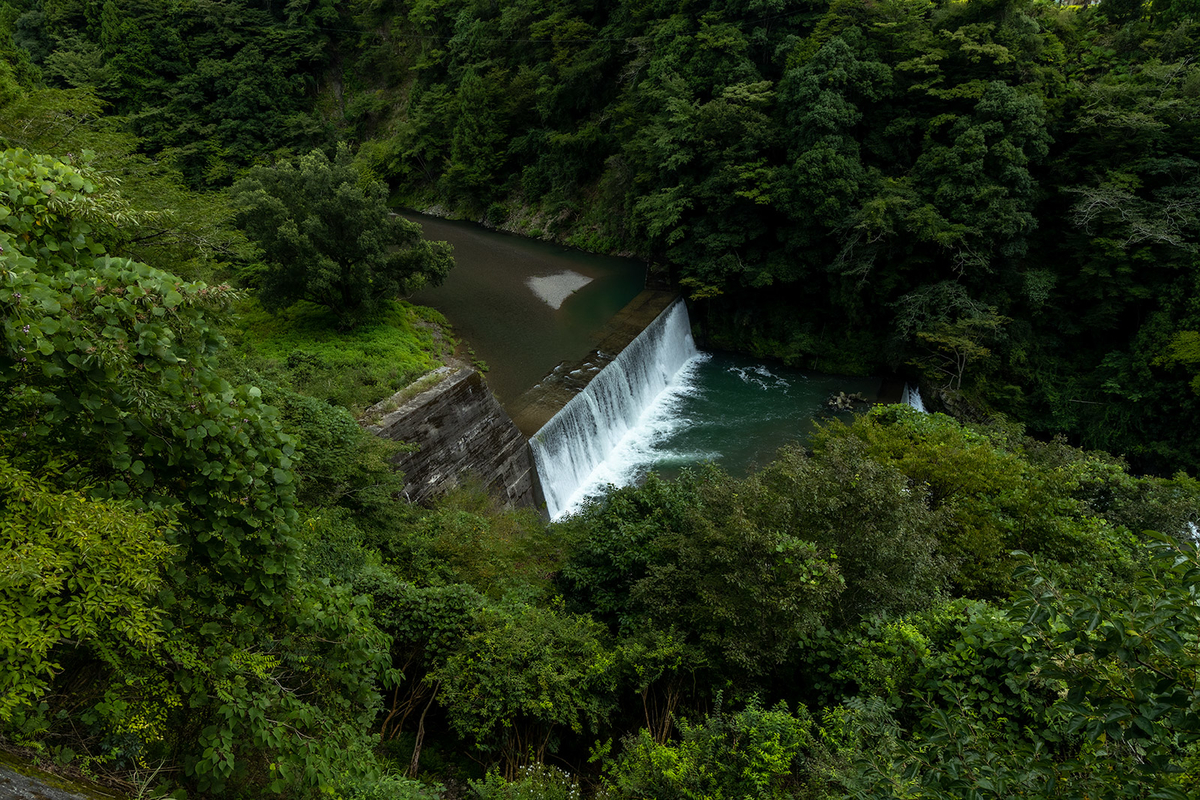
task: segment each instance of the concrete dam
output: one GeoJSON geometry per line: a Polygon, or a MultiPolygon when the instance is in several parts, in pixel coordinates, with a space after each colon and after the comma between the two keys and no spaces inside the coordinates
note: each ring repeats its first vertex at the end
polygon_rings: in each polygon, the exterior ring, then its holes
{"type": "Polygon", "coordinates": [[[651,289],[640,293],[602,328],[595,348],[579,361],[562,363],[505,408],[492,394],[480,372],[463,363],[444,367],[417,382],[418,391],[409,388],[366,411],[367,429],[383,437],[416,445],[414,452],[401,453],[393,462],[405,475],[405,495],[417,503],[450,489],[467,474],[478,476],[507,507],[536,507],[554,518],[570,509],[576,492],[619,440],[631,430],[639,416],[695,353],[685,303],[672,292],[651,289]]]}

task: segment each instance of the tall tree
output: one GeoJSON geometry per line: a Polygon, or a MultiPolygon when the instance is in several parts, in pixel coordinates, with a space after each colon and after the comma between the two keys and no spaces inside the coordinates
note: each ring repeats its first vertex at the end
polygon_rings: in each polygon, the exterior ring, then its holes
{"type": "Polygon", "coordinates": [[[260,277],[259,296],[268,309],[284,309],[303,299],[333,310],[343,327],[352,327],[388,300],[428,284],[439,285],[452,266],[449,244],[422,239],[419,226],[392,214],[386,204],[386,189],[382,183],[366,180],[353,169],[350,149],[342,144],[332,162],[320,150],[274,167],[257,167],[234,186],[235,221],[260,248],[265,265],[260,277]]]}

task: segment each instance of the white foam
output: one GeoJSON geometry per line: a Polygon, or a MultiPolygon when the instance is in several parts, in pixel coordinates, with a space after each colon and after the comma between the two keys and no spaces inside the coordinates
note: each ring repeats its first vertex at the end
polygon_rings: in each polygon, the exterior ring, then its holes
{"type": "Polygon", "coordinates": [[[757,386],[764,390],[780,389],[786,394],[791,385],[789,381],[772,373],[764,364],[746,367],[729,367],[727,371],[738,376],[744,383],[757,386]]]}
{"type": "MultiPolygon", "coordinates": [[[[701,365],[712,357],[701,352],[689,360],[676,374],[671,384],[666,387],[644,411],[635,424],[616,443],[605,459],[592,470],[563,504],[555,519],[578,512],[587,502],[601,496],[610,485],[618,487],[632,485],[644,477],[652,465],[662,462],[665,455],[657,446],[691,423],[689,419],[680,415],[680,408],[684,401],[698,392],[697,379],[701,365]]],[[[670,452],[671,459],[686,463],[697,463],[718,458],[720,453],[696,452],[690,453],[670,452]]]]}
{"type": "Polygon", "coordinates": [[[529,277],[526,282],[530,289],[542,300],[557,311],[566,299],[575,292],[593,280],[570,269],[553,275],[529,277]]]}

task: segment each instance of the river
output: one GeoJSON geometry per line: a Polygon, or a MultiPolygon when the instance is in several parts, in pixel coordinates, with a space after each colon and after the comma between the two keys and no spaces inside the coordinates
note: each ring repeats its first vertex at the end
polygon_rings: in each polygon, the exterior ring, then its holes
{"type": "MultiPolygon", "coordinates": [[[[411,299],[442,311],[488,367],[487,379],[502,403],[512,402],[562,361],[578,361],[596,346],[595,338],[605,323],[643,288],[644,265],[633,260],[592,255],[564,247],[489,231],[476,224],[405,214],[422,225],[427,237],[451,242],[457,265],[443,286],[424,290],[411,299]]],[[[859,393],[874,401],[880,380],[814,374],[737,355],[701,352],[686,362],[669,387],[654,400],[603,461],[578,486],[563,511],[599,494],[607,484],[629,484],[652,469],[668,475],[703,461],[716,461],[733,474],[745,474],[756,464],[766,463],[783,443],[806,439],[815,421],[829,417],[825,402],[833,392],[859,393]]]]}

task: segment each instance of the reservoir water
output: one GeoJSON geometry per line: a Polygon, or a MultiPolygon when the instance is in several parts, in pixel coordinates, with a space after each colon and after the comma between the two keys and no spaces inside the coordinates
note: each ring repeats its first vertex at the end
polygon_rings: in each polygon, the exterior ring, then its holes
{"type": "Polygon", "coordinates": [[[440,311],[450,320],[457,334],[470,343],[477,359],[487,363],[487,382],[502,403],[513,401],[562,361],[583,358],[595,345],[594,336],[612,316],[627,304],[645,287],[645,264],[635,260],[589,254],[563,246],[490,231],[474,223],[447,220],[407,212],[403,216],[422,225],[426,238],[447,241],[453,246],[456,265],[442,286],[422,290],[409,299],[440,311]]]}
{"type": "MultiPolygon", "coordinates": [[[[653,470],[669,476],[699,462],[714,461],[733,474],[744,474],[757,464],[765,464],[785,443],[807,439],[815,420],[829,417],[825,402],[834,392],[859,393],[871,401],[878,395],[879,379],[818,375],[734,355],[697,352],[692,344],[684,310],[682,318],[646,329],[650,342],[635,341],[605,370],[624,374],[589,383],[590,398],[576,397],[533,440],[551,516],[562,516],[602,493],[607,484],[628,485],[653,470]]],[[[454,222],[412,214],[429,238],[449,241],[455,248],[456,266],[443,286],[421,292],[412,300],[441,310],[489,368],[487,379],[502,403],[512,402],[561,362],[579,360],[594,348],[600,328],[643,289],[644,265],[633,260],[595,256],[559,246],[492,232],[472,223],[454,222]]]]}

